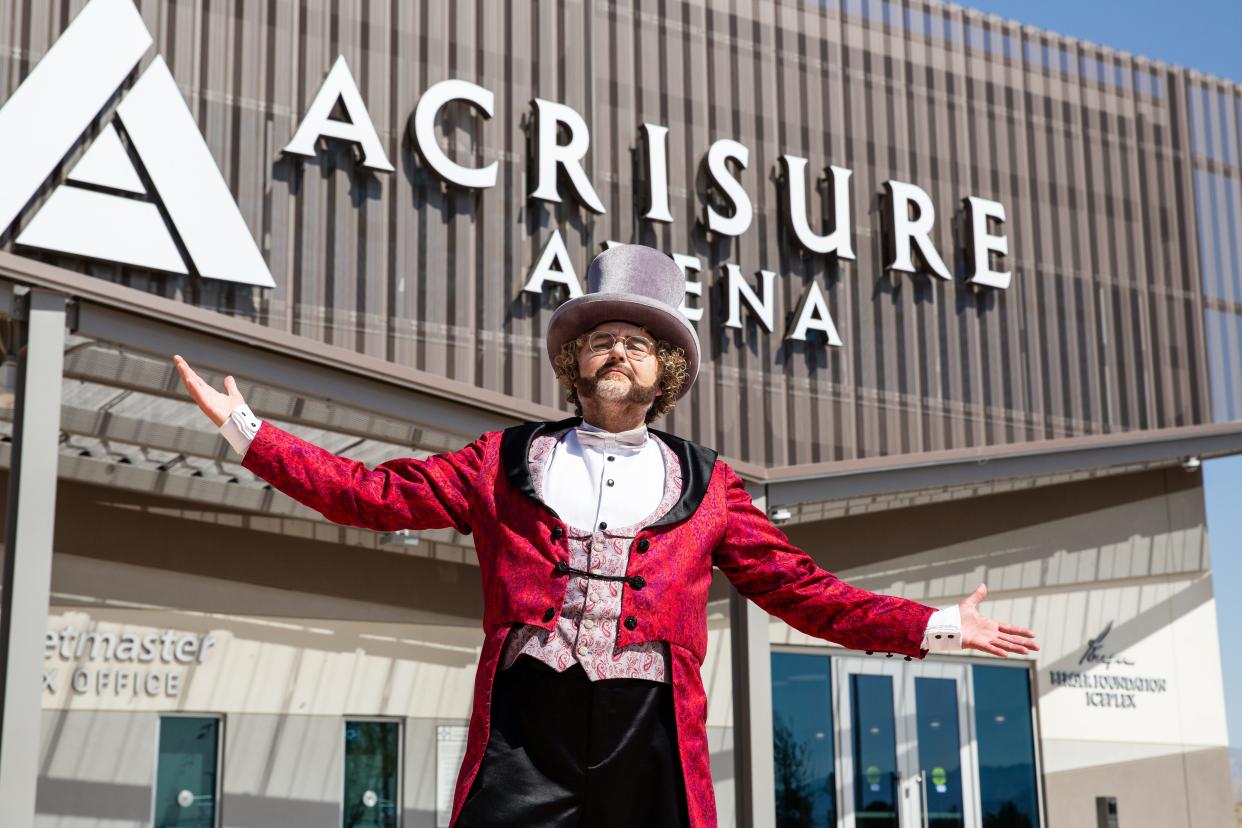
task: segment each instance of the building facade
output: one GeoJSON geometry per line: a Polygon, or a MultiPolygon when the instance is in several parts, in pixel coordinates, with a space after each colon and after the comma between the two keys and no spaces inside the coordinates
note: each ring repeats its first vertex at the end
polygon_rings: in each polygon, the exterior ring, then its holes
{"type": "MultiPolygon", "coordinates": [[[[644,243],[673,255],[688,279],[685,306],[705,348],[699,382],[661,427],[718,449],[752,485],[755,498],[820,565],[868,588],[947,607],[987,581],[990,613],[1037,630],[1044,648],[1031,660],[942,655],[918,663],[846,651],[755,616],[720,576],[709,612],[708,721],[721,824],[939,826],[1109,825],[1228,825],[1232,819],[1219,648],[1199,460],[1242,450],[1242,90],[1235,84],[946,4],[918,0],[365,3],[81,0],[56,5],[15,0],[0,10],[0,262],[10,491],[24,487],[23,404],[55,386],[55,500],[40,513],[49,530],[46,631],[7,620],[6,642],[43,638],[35,824],[43,826],[445,826],[481,640],[478,574],[470,538],[443,531],[385,534],[334,526],[252,477],[180,390],[169,357],[179,351],[216,381],[231,372],[259,415],[365,464],[459,448],[483,430],[565,413],[542,339],[554,307],[582,290],[589,259],[611,241],[644,243]],[[34,295],[61,297],[60,382],[18,366],[33,352],[34,295]]],[[[5,592],[13,596],[23,554],[11,494],[5,592]]]]}

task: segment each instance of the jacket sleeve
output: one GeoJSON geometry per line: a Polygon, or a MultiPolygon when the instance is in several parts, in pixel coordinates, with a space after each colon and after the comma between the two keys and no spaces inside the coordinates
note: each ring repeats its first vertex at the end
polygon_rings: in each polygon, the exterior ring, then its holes
{"type": "Polygon", "coordinates": [[[487,434],[459,451],[429,457],[424,460],[410,458],[390,460],[370,469],[363,463],[338,456],[264,421],[251,444],[241,464],[280,491],[336,523],[379,531],[452,527],[465,534],[471,531],[472,490],[483,459],[487,434]]]}
{"type": "Polygon", "coordinates": [[[727,522],[723,538],[714,551],[713,563],[720,568],[742,595],[758,604],[761,608],[804,633],[855,649],[880,651],[922,657],[921,643],[933,608],[901,597],[879,595],[850,585],[817,566],[807,554],[790,543],[787,537],[754,505],[740,477],[721,461],[716,472],[726,474],[727,522]]]}

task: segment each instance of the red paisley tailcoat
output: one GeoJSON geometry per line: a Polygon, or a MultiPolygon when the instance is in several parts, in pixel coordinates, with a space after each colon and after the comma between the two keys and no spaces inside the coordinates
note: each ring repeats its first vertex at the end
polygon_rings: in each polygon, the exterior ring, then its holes
{"type": "MultiPolygon", "coordinates": [[[[661,519],[642,530],[633,540],[627,575],[645,578],[644,587],[625,589],[621,615],[639,619],[634,629],[618,626],[617,647],[653,640],[668,642],[678,741],[691,825],[700,828],[716,825],[706,734],[706,697],[699,673],[707,643],[706,606],[713,565],[721,569],[742,595],[801,631],[852,648],[922,656],[920,646],[932,607],[855,588],[819,568],[755,507],[737,474],[711,450],[661,432],[654,432],[677,453],[684,475],[680,501],[661,519]]],[[[486,434],[459,451],[421,459],[395,459],[371,469],[310,444],[269,423],[263,422],[242,464],[281,491],[337,523],[382,531],[451,527],[474,535],[484,596],[483,639],[465,755],[456,786],[453,815],[455,821],[478,770],[489,736],[492,683],[506,636],[515,623],[555,628],[568,580],[553,567],[568,556],[565,524],[535,494],[527,462],[530,444],[539,433],[578,425],[577,418],[557,423],[534,423],[486,434]]]]}

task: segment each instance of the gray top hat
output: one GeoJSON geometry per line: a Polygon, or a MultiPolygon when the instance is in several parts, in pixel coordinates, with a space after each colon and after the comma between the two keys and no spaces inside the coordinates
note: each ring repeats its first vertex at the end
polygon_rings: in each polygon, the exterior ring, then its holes
{"type": "Polygon", "coordinates": [[[604,322],[621,321],[644,327],[657,338],[682,348],[686,355],[688,379],[681,392],[682,397],[697,378],[700,359],[700,347],[696,331],[678,308],[684,299],[685,278],[671,258],[653,248],[627,243],[605,250],[593,259],[587,275],[588,293],[569,300],[556,309],[549,322],[546,338],[549,359],[554,360],[564,344],[604,322]]]}

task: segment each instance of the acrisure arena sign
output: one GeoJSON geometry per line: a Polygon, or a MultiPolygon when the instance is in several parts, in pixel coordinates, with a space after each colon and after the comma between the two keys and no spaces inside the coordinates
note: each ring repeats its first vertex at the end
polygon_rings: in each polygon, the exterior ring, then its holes
{"type": "MultiPolygon", "coordinates": [[[[597,215],[607,211],[582,164],[590,148],[590,129],[580,113],[564,104],[535,97],[531,102],[530,156],[535,159],[527,199],[562,204],[564,186],[573,200],[597,215]]],[[[806,255],[854,262],[850,169],[831,165],[823,170],[822,226],[817,228],[810,217],[806,158],[784,153],[779,169],[785,224],[806,255]]],[[[335,63],[284,152],[313,158],[322,137],[356,144],[361,165],[377,172],[394,171],[343,55],[335,63]],[[348,120],[331,117],[339,102],[348,120]]],[[[412,117],[413,142],[424,163],[449,186],[478,192],[497,186],[499,161],[470,168],[448,157],[437,140],[435,125],[448,107],[469,106],[490,120],[494,111],[494,92],[461,78],[436,82],[420,97],[412,117]]],[[[883,182],[885,269],[891,273],[925,273],[936,280],[951,281],[953,277],[931,238],[937,214],[928,192],[911,183],[891,179],[883,182]]],[[[752,227],[753,203],[739,176],[751,161],[747,146],[724,137],[711,143],[702,159],[708,182],[695,232],[706,238],[743,236],[752,227]]],[[[962,199],[967,283],[977,288],[1008,289],[1012,273],[993,266],[1009,252],[1004,205],[970,194],[962,199]]],[[[643,122],[635,136],[644,190],[639,212],[644,220],[671,225],[667,126],[643,122]]],[[[725,327],[742,328],[743,305],[767,332],[775,331],[774,271],[759,269],[755,286],[744,277],[739,264],[722,265],[727,305],[725,327]]],[[[545,240],[522,290],[539,295],[549,287],[564,286],[569,298],[581,295],[583,290],[560,230],[554,228],[545,240]]],[[[843,345],[818,282],[810,281],[785,335],[787,339],[807,340],[809,330],[821,331],[828,345],[843,345]]],[[[704,284],[692,277],[704,267],[699,257],[674,251],[671,255],[686,277],[686,294],[702,298],[704,284]]],[[[692,321],[701,320],[704,308],[682,305],[682,312],[692,321]]]]}

